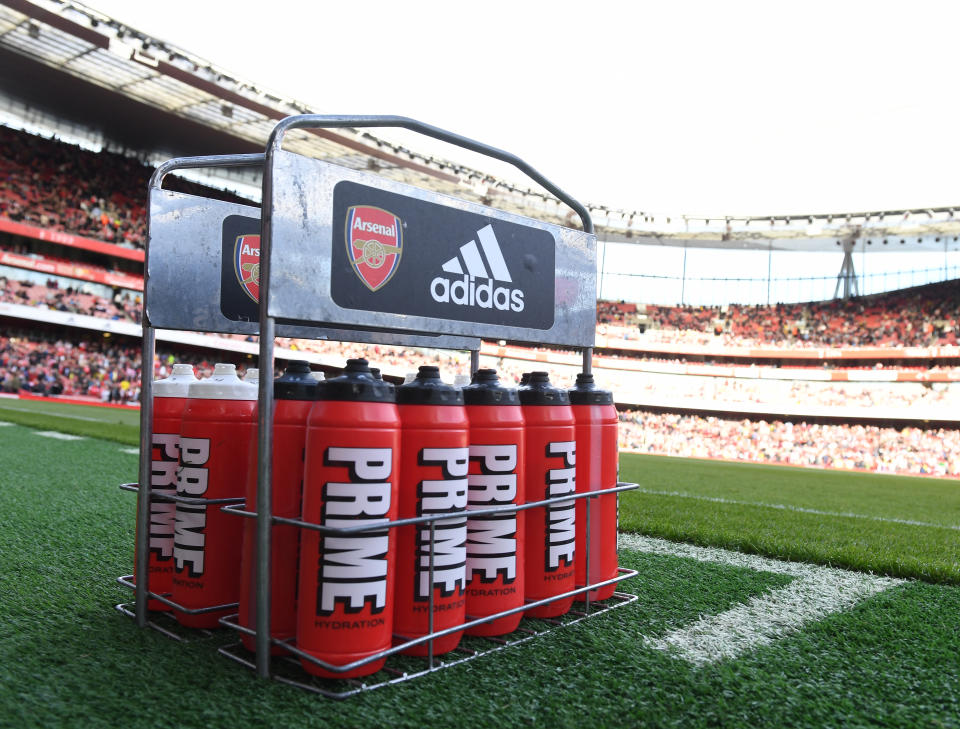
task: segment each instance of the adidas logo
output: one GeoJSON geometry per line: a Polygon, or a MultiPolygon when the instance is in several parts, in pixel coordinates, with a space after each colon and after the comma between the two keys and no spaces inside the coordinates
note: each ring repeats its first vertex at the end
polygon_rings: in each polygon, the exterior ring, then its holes
{"type": "Polygon", "coordinates": [[[499,244],[490,224],[476,232],[479,248],[476,240],[471,240],[460,247],[459,254],[444,263],[441,268],[445,273],[462,278],[453,278],[442,275],[435,277],[430,284],[431,297],[438,303],[449,303],[461,306],[474,306],[486,309],[510,310],[520,313],[524,308],[524,291],[494,284],[497,283],[513,283],[499,244]],[[476,279],[486,279],[478,284],[476,279]]]}

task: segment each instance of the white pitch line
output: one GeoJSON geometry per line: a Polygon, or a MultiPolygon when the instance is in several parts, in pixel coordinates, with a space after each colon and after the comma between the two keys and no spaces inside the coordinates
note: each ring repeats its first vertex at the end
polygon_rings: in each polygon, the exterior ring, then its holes
{"type": "Polygon", "coordinates": [[[860,601],[899,584],[902,580],[800,563],[782,561],[720,549],[699,547],[631,534],[621,534],[619,541],[620,547],[641,552],[674,556],[792,576],[797,578],[788,585],[757,596],[718,615],[702,616],[691,624],[658,637],[644,637],[647,647],[664,651],[698,666],[737,657],[801,630],[804,626],[855,606],[860,601]]]}
{"type": "Polygon", "coordinates": [[[139,455],[139,449],[131,448],[120,448],[121,452],[128,454],[139,455]]]}
{"type": "Polygon", "coordinates": [[[960,531],[960,525],[941,524],[889,517],[884,517],[846,512],[834,512],[792,505],[738,500],[672,491],[645,489],[637,488],[635,492],[653,495],[658,495],[690,499],[725,504],[751,506],[827,516],[865,519],[867,520],[960,531]]]}
{"type": "Polygon", "coordinates": [[[51,438],[68,441],[84,440],[84,437],[53,431],[34,431],[35,434],[39,436],[51,438]]]}
{"type": "Polygon", "coordinates": [[[10,422],[4,421],[0,421],[0,427],[8,426],[12,426],[15,424],[10,422]]]}
{"type": "Polygon", "coordinates": [[[63,418],[93,422],[104,422],[100,419],[91,417],[52,412],[45,412],[27,408],[12,407],[4,404],[4,408],[26,413],[38,413],[54,417],[63,418]]]}

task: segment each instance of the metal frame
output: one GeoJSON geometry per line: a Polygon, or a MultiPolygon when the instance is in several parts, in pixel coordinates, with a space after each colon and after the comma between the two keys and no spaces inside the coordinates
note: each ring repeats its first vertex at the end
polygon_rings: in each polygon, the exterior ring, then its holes
{"type": "MultiPolygon", "coordinates": [[[[273,657],[272,664],[275,669],[272,675],[275,680],[330,698],[342,699],[379,688],[404,682],[524,643],[562,628],[579,623],[586,619],[635,602],[638,598],[630,593],[617,592],[590,614],[574,609],[558,619],[524,618],[519,627],[507,637],[491,636],[464,636],[459,646],[440,658],[403,657],[416,666],[415,670],[387,664],[376,675],[362,679],[328,679],[314,678],[308,682],[287,677],[282,672],[284,667],[293,666],[297,676],[302,676],[301,664],[294,655],[273,657]]],[[[241,643],[232,643],[217,650],[220,654],[255,671],[257,663],[250,661],[241,643]]],[[[247,632],[232,621],[235,616],[227,616],[220,621],[224,626],[247,632]]],[[[633,574],[625,574],[618,579],[626,579],[633,574]]]]}
{"type": "MultiPolygon", "coordinates": [[[[578,213],[586,233],[593,234],[593,224],[587,209],[515,155],[403,116],[337,116],[301,115],[282,120],[272,132],[265,155],[258,154],[181,158],[162,164],[151,177],[150,190],[160,188],[165,175],[174,170],[188,167],[264,166],[261,218],[259,324],[258,486],[255,512],[238,508],[243,499],[208,499],[157,494],[150,488],[153,414],[152,372],[146,372],[142,385],[139,484],[123,484],[120,488],[140,493],[137,510],[136,583],[127,575],[118,580],[136,593],[132,612],[128,603],[116,606],[121,613],[134,616],[139,627],[151,626],[169,635],[176,636],[149,620],[148,599],[152,598],[188,614],[228,609],[225,604],[189,610],[149,590],[149,519],[151,500],[213,505],[231,503],[221,508],[230,513],[257,520],[256,629],[252,631],[236,624],[231,616],[221,619],[222,625],[256,636],[255,664],[223,648],[224,655],[253,668],[263,678],[271,677],[271,644],[276,644],[331,671],[342,672],[393,655],[411,646],[428,643],[428,669],[400,675],[372,687],[410,679],[493,651],[472,651],[468,657],[435,665],[432,642],[438,637],[572,596],[584,595],[584,608],[573,621],[546,621],[560,627],[612,609],[606,605],[591,612],[591,591],[637,574],[633,571],[621,569],[616,577],[479,619],[441,631],[433,631],[433,595],[429,596],[429,633],[347,666],[330,666],[298,650],[292,641],[278,641],[270,636],[271,538],[273,524],[287,524],[328,534],[351,533],[423,523],[430,523],[430,572],[433,568],[434,522],[452,517],[446,514],[393,521],[363,528],[331,528],[299,520],[276,517],[272,515],[272,425],[273,419],[274,341],[277,335],[277,319],[271,314],[270,301],[273,214],[274,160],[288,131],[301,128],[400,127],[504,161],[518,168],[578,213]]],[[[590,575],[590,510],[593,499],[637,488],[636,484],[620,483],[614,488],[557,497],[531,503],[464,512],[467,517],[526,510],[585,497],[586,501],[586,575],[590,575]]],[[[147,315],[148,295],[145,281],[143,336],[143,362],[152,363],[155,355],[155,330],[147,315]]],[[[340,693],[298,683],[327,696],[344,697],[371,687],[366,685],[340,693]]],[[[528,631],[521,640],[491,640],[499,649],[520,643],[546,631],[528,631]]],[[[591,373],[593,347],[582,348],[583,372],[591,373]]],[[[479,343],[469,349],[472,373],[479,367],[479,343]]],[[[636,600],[635,596],[615,593],[618,606],[636,600]]],[[[337,334],[336,330],[300,328],[305,333],[337,334]]],[[[150,275],[149,235],[145,263],[145,279],[150,275]]],[[[297,683],[278,676],[278,680],[297,683]]]]}

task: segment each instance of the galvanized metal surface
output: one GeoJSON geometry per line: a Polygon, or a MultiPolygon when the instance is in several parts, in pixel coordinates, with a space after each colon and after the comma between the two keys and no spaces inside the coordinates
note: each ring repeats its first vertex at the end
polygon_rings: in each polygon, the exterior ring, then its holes
{"type": "Polygon", "coordinates": [[[577,213],[586,232],[593,233],[594,227],[590,213],[586,207],[547,178],[525,161],[511,153],[408,117],[392,115],[334,115],[303,114],[287,117],[277,124],[270,136],[268,143],[268,152],[279,150],[287,133],[294,129],[363,127],[370,128],[402,128],[431,137],[510,164],[542,186],[577,213]]]}
{"type": "MultiPolygon", "coordinates": [[[[149,242],[145,270],[145,321],[155,328],[251,335],[258,335],[260,328],[259,321],[236,321],[225,317],[220,306],[223,220],[233,215],[260,219],[260,208],[220,201],[152,187],[149,192],[150,220],[149,242]]],[[[474,335],[458,336],[411,332],[386,332],[318,326],[300,326],[277,323],[277,336],[298,338],[463,350],[479,349],[479,340],[474,335]]],[[[172,161],[169,169],[196,165],[194,158],[172,161]]]]}
{"type": "MultiPolygon", "coordinates": [[[[591,234],[538,221],[322,162],[280,150],[269,155],[265,177],[273,178],[270,212],[272,263],[268,302],[269,314],[275,318],[448,334],[585,347],[593,346],[596,327],[596,240],[591,234]],[[508,323],[489,323],[351,309],[338,305],[331,296],[331,277],[348,273],[331,269],[332,246],[339,243],[341,221],[333,221],[333,187],[343,180],[380,189],[417,200],[545,231],[555,239],[555,321],[547,330],[513,326],[508,323]]],[[[444,261],[436,260],[437,273],[444,261]]]]}
{"type": "MultiPolygon", "coordinates": [[[[260,340],[260,366],[258,424],[258,454],[256,504],[258,512],[264,516],[257,520],[256,539],[257,549],[255,583],[256,623],[258,634],[256,639],[258,674],[264,678],[269,677],[269,635],[271,609],[272,495],[274,393],[274,363],[273,352],[275,327],[274,320],[266,315],[265,295],[260,300],[261,324],[264,335],[260,340]]],[[[270,258],[264,261],[266,267],[262,269],[264,277],[268,277],[270,258]]],[[[262,294],[266,294],[267,289],[261,289],[262,294]]]]}

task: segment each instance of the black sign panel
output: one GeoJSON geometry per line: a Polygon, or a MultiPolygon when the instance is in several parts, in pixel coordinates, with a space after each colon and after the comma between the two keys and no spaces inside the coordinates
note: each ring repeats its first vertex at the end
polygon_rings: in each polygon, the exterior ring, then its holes
{"type": "Polygon", "coordinates": [[[510,222],[342,180],[334,185],[332,226],[331,297],[337,305],[350,309],[505,325],[545,330],[554,325],[555,236],[540,228],[510,222]]]}
{"type": "Polygon", "coordinates": [[[260,219],[241,215],[230,215],[223,220],[220,307],[225,317],[234,321],[259,321],[259,307],[260,219]]]}

